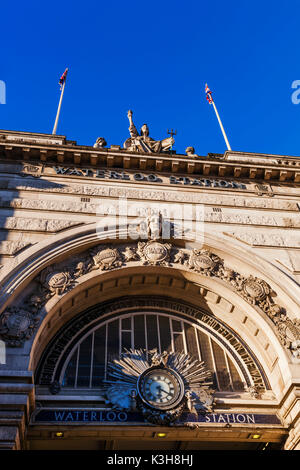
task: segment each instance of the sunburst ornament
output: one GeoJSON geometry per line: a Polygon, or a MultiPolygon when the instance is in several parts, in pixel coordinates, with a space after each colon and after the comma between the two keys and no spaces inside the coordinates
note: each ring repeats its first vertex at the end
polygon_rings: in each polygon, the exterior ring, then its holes
{"type": "Polygon", "coordinates": [[[169,352],[158,353],[156,349],[149,351],[141,349],[131,349],[125,351],[120,358],[108,363],[108,372],[109,378],[106,382],[106,392],[107,402],[114,408],[126,410],[137,410],[141,411],[145,419],[151,423],[164,425],[173,423],[185,410],[196,414],[200,412],[211,411],[213,402],[213,394],[214,390],[210,388],[211,383],[211,373],[202,362],[185,353],[169,352]]]}

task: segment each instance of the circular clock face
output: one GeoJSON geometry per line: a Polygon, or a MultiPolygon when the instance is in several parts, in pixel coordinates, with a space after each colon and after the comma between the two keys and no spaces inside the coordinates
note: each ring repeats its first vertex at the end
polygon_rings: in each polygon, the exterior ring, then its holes
{"type": "Polygon", "coordinates": [[[180,376],[174,371],[168,368],[156,367],[147,370],[138,378],[138,391],[141,398],[146,404],[153,408],[163,409],[165,410],[175,408],[182,400],[184,393],[184,385],[180,376]]]}

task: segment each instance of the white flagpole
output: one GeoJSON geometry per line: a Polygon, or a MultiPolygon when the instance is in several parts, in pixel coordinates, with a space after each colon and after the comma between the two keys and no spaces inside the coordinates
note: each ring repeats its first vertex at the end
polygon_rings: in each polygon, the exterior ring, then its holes
{"type": "Polygon", "coordinates": [[[58,108],[54,125],[52,134],[55,135],[56,133],[58,122],[60,114],[62,101],[63,96],[66,82],[66,78],[65,77],[64,82],[61,91],[59,103],[58,108]]]}
{"type": "Polygon", "coordinates": [[[231,148],[227,137],[223,126],[219,115],[216,107],[214,101],[212,101],[213,106],[219,123],[221,130],[223,134],[223,136],[225,140],[227,147],[228,150],[231,150],[231,148]]]}
{"type": "MultiPolygon", "coordinates": [[[[218,120],[223,136],[227,147],[227,149],[231,151],[231,148],[226,134],[223,126],[218,112],[211,94],[211,91],[207,88],[207,94],[208,94],[210,99],[208,103],[212,104],[218,120]]],[[[205,86],[207,87],[207,85],[205,86]]]]}

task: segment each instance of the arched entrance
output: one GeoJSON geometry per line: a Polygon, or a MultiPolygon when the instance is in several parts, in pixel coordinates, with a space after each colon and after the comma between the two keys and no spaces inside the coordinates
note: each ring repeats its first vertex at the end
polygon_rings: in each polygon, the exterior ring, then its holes
{"type": "Polygon", "coordinates": [[[148,445],[153,447],[153,438],[158,448],[259,448],[267,443],[271,446],[282,446],[293,420],[281,404],[293,391],[293,364],[297,362],[293,344],[298,329],[287,311],[294,301],[292,295],[283,301],[282,290],[289,290],[291,286],[280,285],[268,266],[268,276],[262,275],[263,265],[247,258],[244,253],[221,246],[216,241],[201,247],[182,241],[163,243],[159,241],[144,242],[142,245],[131,241],[122,242],[111,240],[98,244],[85,233],[76,241],[67,241],[69,252],[62,250],[63,243],[53,246],[56,256],[43,265],[43,253],[28,270],[26,284],[16,278],[7,285],[19,282],[20,298],[14,299],[27,312],[27,323],[15,333],[11,327],[5,337],[28,358],[27,368],[35,372],[35,401],[32,404],[26,444],[29,448],[73,448],[79,439],[83,446],[93,445],[93,448],[130,448],[140,435],[146,449],[148,445]],[[106,378],[107,364],[123,352],[124,348],[166,351],[189,354],[205,363],[206,367],[212,371],[216,407],[191,426],[190,420],[177,427],[160,427],[143,421],[104,421],[103,415],[91,415],[92,412],[111,412],[110,417],[118,417],[103,394],[102,385],[106,378]],[[163,442],[155,437],[162,430],[166,438],[163,442]],[[93,417],[102,416],[102,421],[96,423],[93,417]],[[52,417],[64,417],[60,422],[52,417]],[[259,436],[258,441],[253,440],[253,435],[259,436]]]}

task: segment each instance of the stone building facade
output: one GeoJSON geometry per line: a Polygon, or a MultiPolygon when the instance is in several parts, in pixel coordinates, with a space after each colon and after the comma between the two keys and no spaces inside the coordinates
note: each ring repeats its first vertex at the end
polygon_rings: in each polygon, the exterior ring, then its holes
{"type": "Polygon", "coordinates": [[[105,139],[98,139],[94,147],[78,145],[62,136],[0,130],[0,448],[7,449],[294,449],[300,449],[299,396],[300,374],[300,159],[295,157],[227,151],[223,154],[196,155],[193,148],[188,148],[185,155],[175,154],[170,141],[152,141],[146,127],[140,137],[131,124],[130,137],[124,146],[106,147],[105,139]]]}

